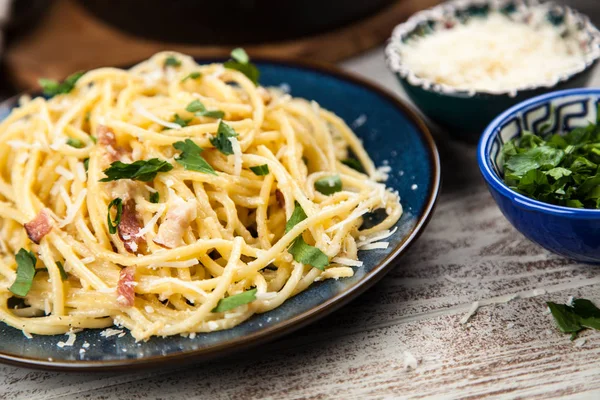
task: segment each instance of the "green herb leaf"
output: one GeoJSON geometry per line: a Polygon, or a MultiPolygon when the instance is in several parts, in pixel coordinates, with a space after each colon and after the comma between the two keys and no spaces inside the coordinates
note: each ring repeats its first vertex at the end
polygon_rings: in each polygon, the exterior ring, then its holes
{"type": "Polygon", "coordinates": [[[123,209],[122,198],[115,198],[109,203],[107,211],[107,222],[110,234],[114,234],[117,232],[117,228],[120,223],[122,215],[123,209]],[[111,219],[111,208],[116,207],[116,215],[114,220],[111,219]]]}
{"type": "Polygon", "coordinates": [[[64,269],[64,268],[63,264],[59,261],[57,261],[56,264],[57,268],[58,267],[60,274],[62,280],[64,281],[68,279],[68,275],[64,269]]]}
{"type": "Polygon", "coordinates": [[[86,174],[89,168],[89,158],[85,158],[83,161],[83,164],[86,172],[86,174]]]}
{"type": "Polygon", "coordinates": [[[348,158],[348,159],[341,160],[341,163],[359,172],[364,173],[365,173],[364,167],[362,165],[357,159],[352,158],[348,158]]]}
{"type": "Polygon", "coordinates": [[[66,144],[72,147],[77,148],[82,148],[84,147],[84,143],[80,140],[75,138],[68,138],[66,144]]]}
{"type": "Polygon", "coordinates": [[[231,142],[229,138],[233,137],[237,137],[238,135],[233,128],[224,122],[220,121],[217,132],[216,136],[210,139],[211,144],[221,152],[225,155],[229,155],[233,154],[233,150],[231,142]]]}
{"type": "Polygon", "coordinates": [[[215,110],[207,110],[203,104],[198,100],[194,100],[186,107],[186,111],[190,112],[195,113],[196,116],[201,116],[211,118],[223,118],[225,114],[223,111],[215,110]]]}
{"type": "Polygon", "coordinates": [[[316,190],[323,194],[328,195],[338,192],[342,190],[342,182],[339,175],[335,175],[328,177],[322,178],[316,181],[314,185],[316,190]]]}
{"type": "Polygon", "coordinates": [[[173,122],[183,127],[187,126],[191,121],[193,119],[185,119],[181,118],[177,113],[176,115],[175,113],[173,122]]]}
{"type": "Polygon", "coordinates": [[[16,295],[21,296],[26,296],[31,288],[34,276],[36,272],[35,267],[37,259],[34,253],[21,248],[17,253],[15,257],[17,265],[16,278],[12,285],[10,286],[9,290],[16,295]]]}
{"type": "Polygon", "coordinates": [[[169,162],[155,158],[147,160],[139,160],[129,164],[118,161],[113,162],[110,167],[103,171],[107,177],[100,180],[102,182],[107,182],[122,179],[129,179],[147,182],[153,180],[159,172],[169,172],[173,167],[169,162]]]}
{"type": "Polygon", "coordinates": [[[533,199],[552,204],[576,208],[583,208],[600,209],[600,126],[591,124],[584,127],[579,127],[563,134],[552,134],[536,135],[530,132],[524,132],[521,137],[510,141],[503,146],[500,158],[504,167],[504,180],[510,188],[533,199]]]}
{"type": "MultiPolygon", "coordinates": [[[[329,265],[329,260],[326,254],[324,254],[319,248],[307,244],[300,234],[292,243],[288,251],[293,257],[295,261],[306,265],[310,265],[321,270],[324,270],[325,266],[329,265]]],[[[286,224],[285,233],[287,233],[297,224],[307,218],[305,213],[299,203],[295,201],[295,207],[293,212],[286,224]]]]}
{"type": "Polygon", "coordinates": [[[50,97],[60,94],[65,94],[71,92],[75,86],[76,82],[85,74],[81,71],[73,74],[67,77],[63,82],[59,82],[55,80],[43,78],[39,79],[38,82],[43,90],[43,94],[50,97]]]}
{"type": "Polygon", "coordinates": [[[252,302],[256,300],[256,296],[257,288],[224,298],[219,301],[217,305],[212,311],[214,313],[225,312],[238,307],[252,302]]]}
{"type": "Polygon", "coordinates": [[[557,167],[545,172],[545,173],[550,176],[556,180],[560,179],[564,177],[572,175],[572,171],[568,169],[561,167],[557,167]]]}
{"type": "Polygon", "coordinates": [[[180,81],[183,82],[184,82],[189,79],[197,79],[203,75],[199,72],[192,72],[189,74],[180,81]]]}
{"type": "Polygon", "coordinates": [[[250,63],[250,60],[247,54],[244,50],[240,48],[235,48],[231,53],[232,60],[230,60],[224,63],[225,68],[236,70],[242,73],[256,85],[258,86],[258,81],[260,76],[260,72],[254,64],[250,63]]]}
{"type": "Polygon", "coordinates": [[[203,150],[190,139],[185,139],[187,140],[174,143],[173,147],[182,152],[179,157],[174,159],[187,170],[197,171],[214,175],[218,175],[200,154],[203,150]]]}
{"type": "Polygon", "coordinates": [[[586,299],[574,299],[571,306],[563,304],[558,304],[551,302],[546,302],[552,314],[559,329],[565,333],[576,333],[585,328],[590,328],[600,330],[600,310],[590,301],[586,299]]]}
{"type": "Polygon", "coordinates": [[[159,193],[157,192],[151,192],[149,196],[149,201],[152,203],[159,203],[159,193]]]}
{"type": "Polygon", "coordinates": [[[288,251],[293,257],[295,261],[306,265],[310,265],[320,270],[324,270],[325,266],[329,265],[329,260],[326,254],[324,254],[319,248],[307,244],[300,235],[292,244],[288,251]]]}
{"type": "Polygon", "coordinates": [[[551,302],[547,302],[547,306],[548,306],[555,320],[558,327],[563,333],[579,332],[582,328],[579,322],[579,317],[573,312],[572,308],[564,304],[559,304],[551,302]]]}
{"type": "Polygon", "coordinates": [[[564,151],[559,149],[543,145],[543,146],[534,147],[522,153],[517,154],[507,159],[505,164],[505,168],[511,171],[511,175],[513,175],[521,177],[531,170],[547,167],[551,168],[557,166],[562,160],[564,156],[564,151]]]}
{"type": "Polygon", "coordinates": [[[250,167],[250,169],[255,175],[260,176],[268,175],[269,173],[269,171],[268,164],[264,164],[258,166],[250,167]]]}
{"type": "Polygon", "coordinates": [[[295,207],[291,216],[290,215],[290,219],[286,222],[285,233],[287,233],[296,225],[307,218],[307,216],[298,202],[296,201],[295,203],[295,207]]]}
{"type": "Polygon", "coordinates": [[[164,62],[164,67],[169,67],[169,66],[173,67],[177,67],[181,66],[181,61],[175,57],[174,56],[170,56],[166,58],[164,62]]]}
{"type": "Polygon", "coordinates": [[[186,111],[193,113],[199,111],[205,111],[206,109],[204,105],[198,100],[196,99],[189,103],[186,108],[186,111]]]}

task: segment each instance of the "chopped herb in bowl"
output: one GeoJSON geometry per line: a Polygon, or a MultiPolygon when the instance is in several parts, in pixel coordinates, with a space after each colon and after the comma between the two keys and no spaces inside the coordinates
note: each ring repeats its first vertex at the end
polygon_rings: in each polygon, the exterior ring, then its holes
{"type": "Polygon", "coordinates": [[[507,142],[502,149],[504,173],[504,181],[512,189],[528,197],[547,203],[576,208],[600,209],[600,108],[598,112],[599,117],[595,124],[590,123],[589,126],[576,128],[565,134],[534,134],[527,131],[520,137],[507,142]]]}

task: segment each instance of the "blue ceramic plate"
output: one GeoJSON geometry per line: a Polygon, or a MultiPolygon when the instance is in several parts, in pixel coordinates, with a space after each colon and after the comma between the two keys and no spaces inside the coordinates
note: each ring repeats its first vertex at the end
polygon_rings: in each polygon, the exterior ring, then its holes
{"type": "MultiPolygon", "coordinates": [[[[204,360],[271,340],[321,318],[349,301],[370,287],[393,266],[392,261],[406,250],[424,228],[432,212],[440,187],[440,170],[438,153],[433,140],[424,123],[407,107],[391,95],[368,83],[334,69],[273,61],[257,62],[261,72],[261,83],[266,86],[289,85],[292,95],[317,101],[321,106],[334,112],[352,126],[354,121],[365,121],[362,125],[354,123],[354,130],[363,141],[366,149],[377,165],[389,164],[393,170],[387,184],[398,191],[405,211],[397,225],[399,230],[391,237],[389,249],[359,252],[359,258],[364,261],[364,267],[356,268],[355,277],[321,282],[287,301],[277,309],[254,317],[233,329],[205,334],[199,334],[193,339],[177,336],[165,338],[153,338],[146,342],[136,343],[130,335],[104,338],[100,336],[101,330],[89,330],[78,333],[74,346],[59,348],[56,343],[67,340],[66,335],[24,337],[20,331],[0,323],[0,360],[26,366],[51,369],[79,369],[96,370],[150,366],[167,363],[204,360]],[[90,344],[85,352],[79,353],[85,341],[90,344]]],[[[17,101],[10,100],[0,105],[0,119],[5,118],[17,101]]]]}

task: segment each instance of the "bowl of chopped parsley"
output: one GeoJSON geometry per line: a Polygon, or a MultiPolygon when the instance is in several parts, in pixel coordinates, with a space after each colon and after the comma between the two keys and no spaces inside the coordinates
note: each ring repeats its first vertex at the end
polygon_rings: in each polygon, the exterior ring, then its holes
{"type": "Polygon", "coordinates": [[[545,94],[520,103],[500,115],[485,130],[478,145],[478,163],[483,176],[495,201],[506,218],[526,237],[551,251],[578,261],[600,263],[600,89],[572,89],[545,94]]]}

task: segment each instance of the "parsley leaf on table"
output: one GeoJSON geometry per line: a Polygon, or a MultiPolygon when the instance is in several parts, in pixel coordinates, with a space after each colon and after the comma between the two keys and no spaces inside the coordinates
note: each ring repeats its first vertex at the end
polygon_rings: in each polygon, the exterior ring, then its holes
{"type": "Polygon", "coordinates": [[[572,305],[560,304],[549,302],[547,304],[558,327],[562,332],[575,334],[586,328],[591,328],[596,330],[600,330],[600,310],[590,300],[584,299],[573,299],[572,305]]]}

